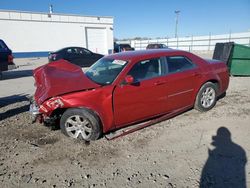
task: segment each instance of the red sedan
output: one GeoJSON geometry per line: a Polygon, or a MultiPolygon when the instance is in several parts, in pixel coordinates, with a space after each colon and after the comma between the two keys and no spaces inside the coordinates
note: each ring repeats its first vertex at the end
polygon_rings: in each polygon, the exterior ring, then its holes
{"type": "Polygon", "coordinates": [[[69,137],[83,139],[88,141],[98,139],[100,135],[110,133],[108,138],[113,138],[120,135],[125,134],[144,127],[156,122],[166,119],[183,112],[193,107],[200,111],[207,111],[215,106],[217,98],[225,93],[228,87],[229,81],[229,75],[225,63],[213,60],[205,60],[188,52],[168,49],[159,50],[132,51],[120,53],[107,56],[99,60],[84,73],[79,67],[63,60],[42,66],[34,70],[34,75],[36,82],[36,91],[34,97],[34,102],[30,107],[30,111],[34,116],[34,120],[39,120],[43,122],[55,124],[60,122],[60,127],[63,133],[69,137]]]}

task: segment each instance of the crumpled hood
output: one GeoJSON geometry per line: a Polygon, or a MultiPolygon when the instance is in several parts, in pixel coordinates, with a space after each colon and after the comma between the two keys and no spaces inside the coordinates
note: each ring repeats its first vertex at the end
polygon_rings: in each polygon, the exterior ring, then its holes
{"type": "Polygon", "coordinates": [[[59,60],[54,62],[41,66],[33,70],[33,75],[35,79],[36,90],[34,96],[35,100],[39,105],[49,98],[76,91],[96,88],[101,86],[88,79],[79,66],[72,64],[65,60],[59,60]]]}

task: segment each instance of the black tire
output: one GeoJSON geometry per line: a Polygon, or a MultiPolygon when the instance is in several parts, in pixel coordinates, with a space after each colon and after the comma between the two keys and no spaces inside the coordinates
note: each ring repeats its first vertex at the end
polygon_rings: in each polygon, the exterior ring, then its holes
{"type": "Polygon", "coordinates": [[[96,114],[87,109],[81,108],[70,108],[65,111],[62,116],[60,120],[60,127],[63,134],[72,138],[78,139],[82,139],[86,141],[95,140],[97,140],[100,136],[102,132],[102,131],[99,119],[96,114]]]}
{"type": "Polygon", "coordinates": [[[216,84],[209,82],[207,82],[201,87],[196,97],[196,99],[194,107],[197,110],[203,112],[205,112],[211,109],[215,106],[217,99],[217,89],[218,89],[216,84]],[[206,93],[207,92],[209,93],[206,93]]]}

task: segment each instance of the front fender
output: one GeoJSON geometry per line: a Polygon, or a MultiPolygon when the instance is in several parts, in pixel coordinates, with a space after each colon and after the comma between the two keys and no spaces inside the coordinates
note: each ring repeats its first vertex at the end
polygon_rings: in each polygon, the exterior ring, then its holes
{"type": "Polygon", "coordinates": [[[95,89],[87,91],[77,92],[76,92],[62,96],[61,97],[62,100],[64,105],[63,108],[86,108],[92,111],[99,116],[100,119],[102,123],[104,133],[114,128],[113,105],[112,107],[112,93],[113,87],[109,86],[105,86],[105,88],[95,89]]]}

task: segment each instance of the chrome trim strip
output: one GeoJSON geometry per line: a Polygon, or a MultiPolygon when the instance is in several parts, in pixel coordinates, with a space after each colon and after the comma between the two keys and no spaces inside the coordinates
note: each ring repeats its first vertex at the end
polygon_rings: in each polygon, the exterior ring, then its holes
{"type": "Polygon", "coordinates": [[[190,89],[188,90],[176,93],[169,95],[168,96],[168,97],[172,97],[178,95],[190,92],[194,90],[195,89],[190,89]]]}

